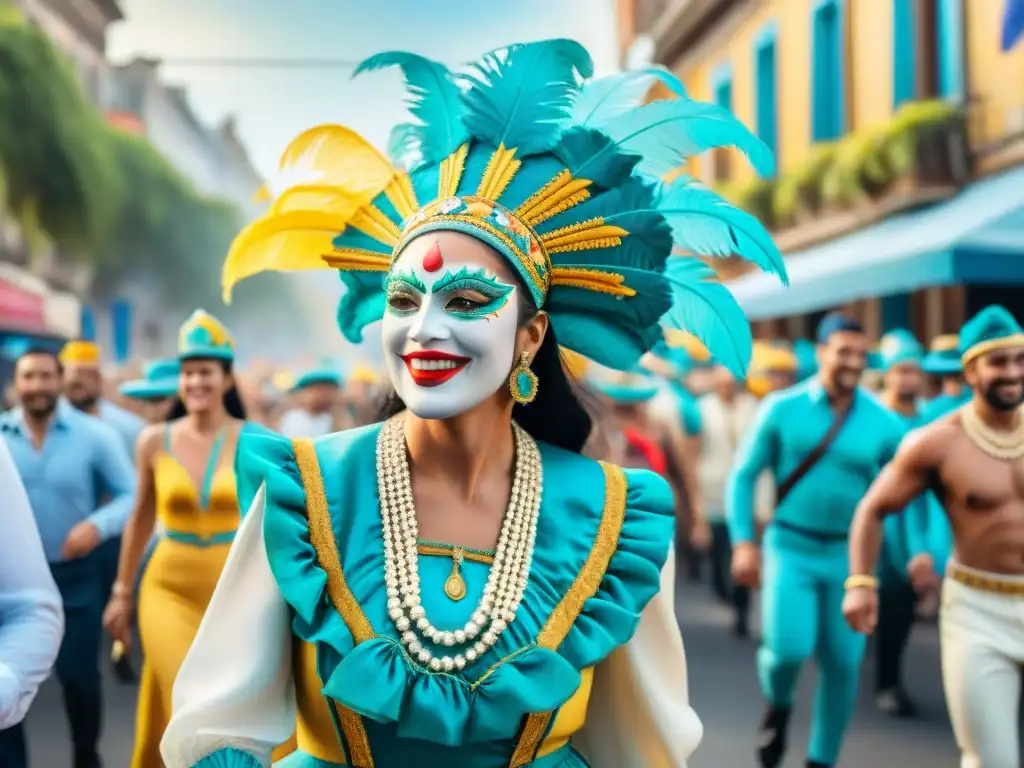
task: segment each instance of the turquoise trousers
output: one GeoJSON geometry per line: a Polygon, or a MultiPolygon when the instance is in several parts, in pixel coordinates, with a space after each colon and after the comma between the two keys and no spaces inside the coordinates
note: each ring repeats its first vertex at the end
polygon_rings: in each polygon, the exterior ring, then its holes
{"type": "Polygon", "coordinates": [[[865,646],[865,638],[848,627],[842,615],[841,607],[848,570],[847,541],[843,539],[823,541],[772,523],[766,533],[764,546],[763,615],[763,643],[758,652],[758,673],[763,692],[770,705],[783,708],[791,707],[799,673],[805,662],[813,657],[818,664],[819,676],[814,703],[808,759],[831,765],[837,763],[844,735],[855,706],[860,668],[865,646]]]}

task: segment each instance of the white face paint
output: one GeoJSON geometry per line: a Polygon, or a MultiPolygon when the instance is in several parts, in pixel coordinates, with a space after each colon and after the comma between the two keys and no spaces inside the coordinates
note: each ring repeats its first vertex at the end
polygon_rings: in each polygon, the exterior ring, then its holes
{"type": "Polygon", "coordinates": [[[457,232],[429,233],[411,242],[402,252],[389,273],[382,336],[387,372],[396,392],[412,413],[425,419],[444,419],[466,412],[495,394],[507,381],[513,364],[518,317],[518,288],[499,278],[494,268],[501,264],[501,257],[482,242],[457,232]]]}

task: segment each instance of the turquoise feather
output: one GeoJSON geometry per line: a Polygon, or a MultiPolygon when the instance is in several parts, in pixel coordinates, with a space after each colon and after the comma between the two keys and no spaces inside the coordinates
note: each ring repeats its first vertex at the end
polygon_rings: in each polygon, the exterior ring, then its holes
{"type": "Polygon", "coordinates": [[[557,317],[557,329],[553,321],[552,328],[557,330],[556,339],[559,344],[609,368],[616,370],[629,370],[662,336],[661,329],[656,325],[652,327],[641,327],[626,323],[609,323],[595,314],[583,312],[576,313],[566,312],[557,317]]]}
{"type": "Polygon", "coordinates": [[[361,343],[363,328],[382,319],[385,309],[385,297],[383,287],[384,273],[372,272],[339,271],[340,277],[346,289],[339,302],[336,315],[338,326],[346,340],[355,344],[361,343]]]}
{"type": "Polygon", "coordinates": [[[671,308],[662,319],[662,324],[688,332],[701,341],[715,359],[740,378],[745,378],[752,350],[752,336],[747,318],[727,287],[718,282],[714,271],[697,259],[683,257],[673,257],[668,260],[665,275],[672,287],[674,300],[671,308]]]}
{"type": "Polygon", "coordinates": [[[540,235],[567,225],[600,217],[609,225],[619,226],[631,233],[622,239],[622,244],[617,248],[573,251],[554,255],[554,259],[560,263],[596,263],[608,260],[606,268],[617,273],[620,268],[631,268],[657,272],[661,271],[672,248],[672,232],[661,213],[657,210],[654,189],[651,184],[638,177],[632,177],[621,186],[590,199],[544,223],[538,230],[540,235]]]}
{"type": "Polygon", "coordinates": [[[642,155],[637,167],[640,172],[658,178],[676,169],[688,159],[711,149],[723,147],[735,147],[746,155],[757,172],[764,177],[774,174],[774,160],[771,150],[727,110],[719,106],[686,99],[677,99],[650,103],[619,116],[602,128],[622,150],[642,155]]]}
{"type": "Polygon", "coordinates": [[[677,247],[701,256],[739,256],[752,262],[768,273],[778,275],[783,283],[788,285],[788,276],[782,256],[769,234],[755,217],[732,206],[713,191],[688,180],[673,182],[663,188],[656,208],[672,228],[674,242],[677,247]]]}
{"type": "Polygon", "coordinates": [[[654,82],[661,81],[676,97],[687,98],[686,91],[680,80],[670,71],[662,67],[651,67],[597,79],[586,83],[577,96],[569,116],[569,124],[577,126],[602,127],[615,118],[642,105],[654,82]]]}
{"type": "Polygon", "coordinates": [[[468,87],[463,96],[465,111],[463,121],[471,136],[496,147],[516,148],[518,158],[547,152],[558,142],[564,121],[578,87],[577,73],[585,78],[592,76],[592,62],[586,50],[578,42],[562,39],[516,45],[486,54],[467,75],[468,87]]]}
{"type": "Polygon", "coordinates": [[[579,127],[568,127],[562,135],[558,144],[551,152],[562,161],[575,178],[585,178],[600,186],[607,188],[613,187],[627,180],[640,158],[636,155],[618,152],[611,139],[598,130],[579,127]]]}
{"type": "Polygon", "coordinates": [[[416,54],[398,51],[382,52],[369,58],[357,67],[353,76],[393,66],[401,67],[406,82],[408,107],[420,124],[410,131],[408,141],[415,144],[417,165],[405,165],[410,171],[421,164],[439,162],[449,155],[468,139],[469,135],[463,122],[464,109],[460,89],[452,73],[443,65],[416,54]]]}
{"type": "Polygon", "coordinates": [[[392,163],[401,168],[408,170],[419,167],[423,164],[423,157],[419,147],[421,143],[417,134],[420,126],[410,123],[404,123],[395,126],[390,133],[387,148],[387,154],[392,163]]]}

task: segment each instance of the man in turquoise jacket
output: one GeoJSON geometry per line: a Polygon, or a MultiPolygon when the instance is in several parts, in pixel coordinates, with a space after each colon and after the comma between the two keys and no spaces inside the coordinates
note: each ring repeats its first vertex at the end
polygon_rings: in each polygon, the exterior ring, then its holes
{"type": "Polygon", "coordinates": [[[831,768],[837,764],[844,733],[854,707],[865,640],[846,625],[841,612],[847,568],[847,532],[856,506],[879,471],[894,455],[905,429],[898,419],[858,383],[866,366],[868,342],[860,324],[838,313],[825,316],[818,329],[819,373],[793,388],[772,394],[763,401],[757,421],[740,448],[725,497],[733,548],[733,573],[737,583],[755,587],[761,580],[761,554],[755,539],[754,497],[757,479],[764,469],[773,473],[780,499],[764,538],[763,642],[758,654],[758,673],[768,706],[761,727],[758,754],[763,768],[775,768],[783,762],[788,724],[798,675],[805,661],[815,656],[820,672],[808,752],[807,768],[831,768]]]}

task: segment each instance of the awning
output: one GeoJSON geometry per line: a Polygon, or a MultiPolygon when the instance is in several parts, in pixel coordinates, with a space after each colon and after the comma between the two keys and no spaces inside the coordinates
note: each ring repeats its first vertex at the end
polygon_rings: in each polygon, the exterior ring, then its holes
{"type": "Polygon", "coordinates": [[[40,333],[46,333],[45,302],[44,296],[25,289],[12,282],[0,278],[0,328],[4,329],[40,333]]]}
{"type": "Polygon", "coordinates": [[[928,209],[894,217],[838,239],[786,256],[791,286],[781,286],[775,277],[755,272],[729,282],[729,287],[752,321],[809,313],[841,305],[855,300],[910,292],[928,287],[953,284],[1024,284],[1024,166],[971,184],[953,198],[928,209]]]}

